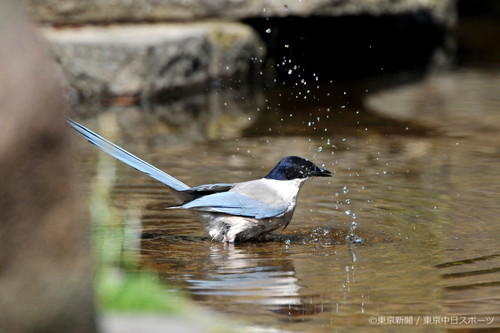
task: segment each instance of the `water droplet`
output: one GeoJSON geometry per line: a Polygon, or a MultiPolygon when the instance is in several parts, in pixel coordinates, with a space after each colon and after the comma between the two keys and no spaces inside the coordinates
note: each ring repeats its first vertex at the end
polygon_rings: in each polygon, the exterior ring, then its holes
{"type": "Polygon", "coordinates": [[[323,148],[321,146],[317,148],[317,152],[321,152],[323,148]]]}
{"type": "Polygon", "coordinates": [[[356,244],[359,244],[363,242],[363,239],[360,237],[356,235],[352,235],[355,237],[352,238],[352,242],[356,244]]]}
{"type": "Polygon", "coordinates": [[[271,29],[269,27],[267,30],[266,28],[266,33],[269,34],[271,33],[271,29]]]}

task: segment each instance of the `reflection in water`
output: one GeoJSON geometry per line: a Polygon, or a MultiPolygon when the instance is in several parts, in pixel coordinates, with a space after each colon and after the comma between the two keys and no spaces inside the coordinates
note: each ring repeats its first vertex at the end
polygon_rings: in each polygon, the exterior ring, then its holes
{"type": "MultiPolygon", "coordinates": [[[[281,243],[267,242],[240,245],[216,243],[207,244],[206,240],[199,244],[193,239],[180,245],[178,238],[175,248],[179,251],[188,251],[183,246],[197,249],[196,255],[185,259],[173,258],[165,260],[163,254],[172,250],[171,239],[162,236],[151,239],[143,239],[142,250],[142,257],[146,266],[153,266],[160,271],[165,280],[172,283],[173,272],[183,268],[182,281],[185,289],[189,290],[190,295],[199,302],[213,306],[227,313],[260,315],[266,318],[272,313],[277,314],[292,321],[298,317],[302,320],[306,320],[308,316],[331,311],[332,301],[329,295],[323,293],[319,294],[312,293],[301,280],[308,278],[297,273],[290,250],[290,239],[281,243]]],[[[344,283],[349,283],[349,269],[347,268],[344,283]]],[[[344,267],[339,267],[339,273],[344,275],[344,267]]],[[[337,288],[343,288],[341,283],[337,288]]]]}
{"type": "MultiPolygon", "coordinates": [[[[235,138],[241,136],[243,131],[254,123],[260,109],[264,103],[263,91],[249,87],[235,87],[217,93],[213,92],[197,93],[187,98],[166,100],[160,104],[147,102],[143,105],[109,105],[106,111],[117,116],[116,121],[123,132],[123,137],[142,139],[141,135],[148,133],[148,140],[154,140],[156,144],[169,145],[184,144],[199,141],[235,138]]],[[[80,104],[73,107],[75,113],[86,117],[101,114],[103,107],[99,102],[89,104],[80,104]]],[[[112,125],[109,121],[102,124],[102,132],[106,132],[107,128],[112,125]]]]}
{"type": "MultiPolygon", "coordinates": [[[[261,242],[228,246],[210,241],[198,220],[188,212],[164,210],[165,206],[175,203],[167,188],[125,166],[118,164],[119,181],[114,188],[113,203],[119,210],[140,212],[142,238],[138,255],[144,269],[157,271],[169,285],[184,292],[200,303],[255,325],[298,331],[324,332],[355,326],[363,330],[389,328],[371,326],[368,321],[369,316],[401,316],[490,315],[498,319],[492,324],[479,324],[473,327],[498,327],[500,296],[500,250],[499,228],[500,166],[498,101],[490,98],[482,105],[481,119],[489,119],[486,123],[477,120],[473,108],[454,117],[439,112],[444,105],[460,105],[461,94],[449,95],[442,96],[432,112],[387,122],[392,116],[386,112],[383,117],[350,107],[335,109],[313,103],[287,103],[269,100],[267,108],[240,114],[238,132],[231,135],[206,135],[207,141],[193,135],[183,136],[184,130],[204,126],[186,121],[187,127],[177,127],[132,110],[113,113],[113,123],[124,124],[122,140],[117,143],[190,185],[207,183],[244,181],[262,176],[283,156],[295,154],[309,158],[336,173],[330,181],[309,181],[302,190],[294,217],[289,227],[261,242]],[[450,104],[444,103],[449,97],[456,100],[450,104]]],[[[213,127],[232,127],[232,120],[213,127]]],[[[99,153],[86,146],[85,154],[99,153]]],[[[324,85],[322,89],[336,91],[336,87],[324,85]]],[[[227,119],[221,111],[215,119],[227,119]]],[[[493,89],[490,84],[479,89],[493,89]]],[[[215,129],[213,133],[229,133],[215,129]]],[[[105,131],[92,127],[105,135],[105,131]]]]}

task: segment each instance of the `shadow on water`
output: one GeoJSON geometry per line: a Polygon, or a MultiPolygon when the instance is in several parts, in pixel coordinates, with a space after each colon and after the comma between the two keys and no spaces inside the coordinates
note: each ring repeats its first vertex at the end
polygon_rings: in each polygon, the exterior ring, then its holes
{"type": "Polygon", "coordinates": [[[137,106],[112,106],[105,114],[85,123],[101,134],[190,185],[217,182],[236,182],[262,177],[285,155],[300,155],[336,172],[332,179],[314,179],[304,184],[293,220],[287,229],[278,231],[262,242],[229,245],[211,242],[197,219],[188,212],[164,210],[165,206],[175,203],[167,188],[83,144],[81,150],[89,164],[96,158],[117,166],[118,180],[113,188],[112,203],[117,212],[116,223],[132,228],[140,237],[125,250],[139,258],[141,269],[157,272],[166,284],[199,302],[255,326],[303,332],[329,332],[350,327],[374,331],[396,330],[401,327],[432,330],[493,328],[500,326],[500,240],[499,236],[500,160],[500,103],[497,92],[499,72],[490,68],[487,72],[479,69],[432,76],[420,82],[393,90],[371,93],[347,84],[319,82],[303,88],[300,96],[296,87],[267,94],[234,90],[194,97],[188,102],[186,113],[182,104],[151,106],[144,110],[137,106]],[[406,318],[404,323],[390,324],[380,321],[406,318]]]}

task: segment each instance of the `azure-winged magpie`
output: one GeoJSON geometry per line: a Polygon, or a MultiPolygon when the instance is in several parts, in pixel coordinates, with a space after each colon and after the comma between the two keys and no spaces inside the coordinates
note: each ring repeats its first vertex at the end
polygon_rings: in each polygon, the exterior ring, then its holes
{"type": "Polygon", "coordinates": [[[181,203],[167,208],[189,209],[196,212],[201,216],[207,231],[213,240],[232,243],[236,241],[245,241],[258,239],[279,228],[285,228],[291,220],[296,204],[297,196],[301,187],[306,180],[313,176],[328,177],[333,174],[329,171],[319,167],[307,159],[295,156],[284,157],[264,178],[244,182],[232,183],[209,184],[191,187],[137,157],[67,117],[67,122],[77,131],[89,141],[110,155],[161,182],[173,190],[176,197],[181,203]]]}

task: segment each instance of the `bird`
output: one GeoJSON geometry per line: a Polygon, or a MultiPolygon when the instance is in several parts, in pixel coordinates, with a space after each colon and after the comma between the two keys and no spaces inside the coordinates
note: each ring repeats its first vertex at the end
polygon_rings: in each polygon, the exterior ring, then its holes
{"type": "Polygon", "coordinates": [[[175,197],[180,203],[176,205],[167,206],[166,209],[181,209],[193,211],[201,217],[208,235],[215,241],[229,243],[260,240],[270,233],[280,228],[285,229],[291,221],[296,206],[298,194],[304,182],[312,177],[331,177],[333,172],[315,165],[312,161],[296,156],[289,156],[282,158],[272,170],[265,176],[259,179],[234,183],[225,183],[207,184],[191,187],[172,176],[137,157],[131,153],[111,142],[70,118],[65,118],[68,124],[91,143],[113,157],[159,181],[171,189],[175,197]]]}

